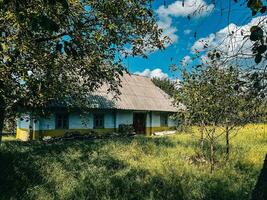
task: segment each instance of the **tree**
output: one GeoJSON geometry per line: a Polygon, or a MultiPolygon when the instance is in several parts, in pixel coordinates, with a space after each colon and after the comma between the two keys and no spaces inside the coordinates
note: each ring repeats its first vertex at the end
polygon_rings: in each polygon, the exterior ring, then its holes
{"type": "Polygon", "coordinates": [[[173,97],[177,92],[178,85],[179,83],[175,81],[173,81],[167,78],[153,78],[152,81],[154,84],[165,92],[170,96],[173,97]]]}
{"type": "Polygon", "coordinates": [[[120,84],[120,76],[125,69],[120,55],[128,53],[131,46],[131,55],[137,55],[146,56],[148,49],[163,49],[165,38],[161,37],[161,31],[156,24],[151,5],[151,0],[130,1],[126,0],[92,0],[88,1],[64,0],[28,0],[24,1],[16,0],[7,1],[3,0],[0,3],[0,110],[0,133],[2,132],[3,122],[7,113],[16,112],[22,108],[26,109],[31,112],[44,111],[47,106],[59,101],[69,107],[74,101],[78,107],[89,92],[95,90],[105,83],[109,86],[109,90],[119,93],[118,88],[120,84]]]}
{"type": "MultiPolygon", "coordinates": [[[[260,63],[267,58],[266,50],[267,50],[266,32],[264,23],[259,23],[259,24],[252,26],[250,30],[250,35],[249,37],[252,42],[253,42],[252,49],[253,54],[255,58],[255,63],[259,64],[260,63]]],[[[260,13],[264,16],[266,14],[267,8],[267,7],[262,0],[248,0],[247,2],[247,6],[252,12],[252,16],[254,16],[260,13]]],[[[265,16],[263,21],[265,21],[266,17],[265,16]]],[[[266,66],[265,69],[266,71],[266,66]]]]}
{"type": "MultiPolygon", "coordinates": [[[[229,51],[235,55],[230,55],[231,59],[235,58],[246,57],[254,58],[255,63],[258,64],[267,59],[266,53],[267,49],[266,32],[266,26],[265,26],[267,6],[266,1],[262,0],[248,0],[244,1],[236,0],[228,0],[228,7],[222,6],[223,4],[219,0],[215,0],[211,2],[221,10],[221,15],[223,15],[223,11],[227,10],[228,24],[230,24],[230,17],[232,10],[232,2],[236,3],[240,3],[241,9],[251,9],[251,16],[262,15],[262,19],[256,24],[250,27],[249,33],[243,30],[242,29],[241,34],[235,34],[241,30],[231,30],[231,32],[229,28],[229,33],[228,38],[230,38],[230,41],[228,45],[229,47],[228,51],[229,51]],[[246,43],[249,41],[251,41],[250,47],[244,44],[240,46],[247,52],[243,53],[241,48],[237,50],[233,47],[233,43],[239,41],[238,37],[243,37],[243,42],[246,43]],[[251,49],[251,52],[248,52],[248,49],[251,49]]],[[[203,6],[200,6],[195,9],[194,14],[203,11],[203,9],[208,9],[203,6]]],[[[208,49],[208,44],[205,42],[203,42],[204,48],[208,49]]],[[[198,33],[194,33],[195,38],[198,33]]],[[[220,51],[220,47],[215,50],[220,51]]],[[[189,15],[188,17],[189,21],[191,18],[189,15]]],[[[227,41],[227,37],[223,39],[227,41]]],[[[223,52],[227,54],[230,52],[223,52]]],[[[265,69],[266,71],[266,66],[265,69]]]]}
{"type": "Polygon", "coordinates": [[[175,98],[177,104],[183,104],[186,109],[180,110],[177,115],[185,120],[183,121],[189,125],[195,124],[200,126],[201,134],[201,144],[203,145],[204,135],[209,143],[210,149],[210,157],[211,172],[213,172],[215,163],[215,151],[216,141],[220,136],[225,135],[226,141],[226,158],[229,159],[230,151],[230,146],[229,139],[230,131],[234,129],[235,127],[246,123],[256,116],[256,109],[258,106],[253,99],[250,94],[247,93],[248,89],[245,85],[246,81],[242,80],[242,74],[238,67],[222,67],[219,62],[215,61],[206,66],[205,65],[197,66],[192,72],[184,71],[183,74],[183,79],[181,82],[181,87],[175,98]],[[218,127],[223,127],[224,131],[218,133],[218,127]]]}

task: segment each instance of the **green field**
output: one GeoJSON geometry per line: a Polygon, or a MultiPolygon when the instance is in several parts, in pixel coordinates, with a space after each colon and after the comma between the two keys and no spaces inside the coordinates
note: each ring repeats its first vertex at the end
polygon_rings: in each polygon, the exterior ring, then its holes
{"type": "Polygon", "coordinates": [[[53,143],[46,143],[38,141],[28,143],[11,140],[13,138],[5,138],[0,148],[0,199],[101,199],[159,199],[216,200],[249,200],[263,163],[267,149],[267,125],[259,125],[246,126],[233,135],[231,142],[232,147],[230,160],[227,164],[224,160],[224,137],[218,142],[216,151],[217,161],[214,174],[209,174],[209,165],[206,158],[201,157],[198,141],[200,137],[196,131],[192,131],[171,136],[159,137],[146,137],[142,136],[126,138],[108,139],[89,141],[80,141],[76,140],[53,143]]]}

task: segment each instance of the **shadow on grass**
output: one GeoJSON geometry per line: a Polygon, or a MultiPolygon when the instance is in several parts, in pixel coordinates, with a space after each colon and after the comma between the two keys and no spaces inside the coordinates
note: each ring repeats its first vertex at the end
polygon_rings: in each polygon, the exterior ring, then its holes
{"type": "Polygon", "coordinates": [[[91,176],[86,177],[81,183],[68,198],[72,199],[122,199],[120,200],[129,199],[176,199],[181,200],[185,199],[181,184],[179,179],[172,181],[165,179],[159,175],[152,175],[146,170],[139,169],[127,168],[118,173],[113,174],[112,176],[106,177],[108,184],[105,184],[105,181],[99,181],[94,180],[91,176]]]}
{"type": "Polygon", "coordinates": [[[267,153],[264,162],[263,167],[260,174],[258,178],[258,180],[256,184],[252,194],[252,199],[250,200],[266,200],[267,198],[267,153]]]}
{"type": "MultiPolygon", "coordinates": [[[[147,199],[151,198],[158,199],[183,199],[183,191],[178,179],[172,182],[159,175],[153,175],[147,170],[133,168],[129,166],[124,162],[116,158],[107,151],[99,150],[105,145],[105,141],[96,140],[87,142],[83,141],[74,141],[46,144],[43,142],[27,142],[29,143],[14,141],[6,142],[0,146],[0,199],[34,199],[38,198],[38,192],[39,188],[47,194],[52,194],[53,199],[147,199]],[[49,177],[47,173],[49,170],[58,171],[58,177],[49,177]],[[69,187],[60,185],[65,182],[70,184],[69,187]],[[77,152],[79,152],[79,155],[71,155],[77,152]]],[[[162,145],[170,145],[166,143],[162,145]]]]}
{"type": "MultiPolygon", "coordinates": [[[[197,178],[190,172],[179,175],[174,172],[170,169],[164,174],[156,174],[142,168],[130,166],[126,162],[115,157],[107,146],[111,143],[127,145],[135,141],[143,150],[148,151],[148,145],[171,148],[177,145],[182,145],[187,148],[189,144],[177,141],[167,137],[139,137],[122,138],[87,141],[65,141],[49,144],[37,141],[33,142],[20,142],[16,141],[4,142],[0,148],[0,199],[37,199],[41,197],[48,199],[45,195],[51,195],[50,199],[178,199],[182,200],[184,199],[227,200],[231,199],[236,200],[240,199],[245,200],[249,200],[250,186],[246,185],[242,185],[234,190],[232,188],[235,183],[235,177],[228,176],[224,177],[219,177],[205,176],[197,178]]],[[[191,145],[196,145],[193,141],[191,145]]]]}
{"type": "Polygon", "coordinates": [[[28,194],[24,194],[28,187],[29,188],[42,183],[42,177],[30,156],[29,158],[28,152],[26,153],[15,151],[6,151],[1,149],[0,156],[0,199],[10,199],[13,197],[18,197],[23,198],[28,194]]]}

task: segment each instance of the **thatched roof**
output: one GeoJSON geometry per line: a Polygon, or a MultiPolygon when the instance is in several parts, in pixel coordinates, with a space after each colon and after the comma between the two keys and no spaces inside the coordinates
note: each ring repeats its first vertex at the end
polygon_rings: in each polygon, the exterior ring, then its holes
{"type": "Polygon", "coordinates": [[[130,75],[125,73],[123,77],[121,77],[122,82],[121,83],[122,87],[120,89],[121,94],[118,99],[114,99],[112,94],[107,92],[107,87],[104,86],[96,92],[90,96],[90,103],[92,108],[109,109],[133,110],[148,111],[156,111],[175,112],[178,110],[173,106],[171,98],[164,92],[161,89],[154,85],[150,78],[137,75],[130,75]]]}

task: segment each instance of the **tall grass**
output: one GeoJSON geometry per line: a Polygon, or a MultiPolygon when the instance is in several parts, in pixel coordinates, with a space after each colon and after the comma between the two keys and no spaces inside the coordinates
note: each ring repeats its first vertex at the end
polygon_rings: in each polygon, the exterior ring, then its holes
{"type": "Polygon", "coordinates": [[[43,142],[36,141],[34,142],[4,141],[0,148],[0,199],[84,199],[164,199],[199,200],[248,200],[258,177],[267,149],[267,125],[250,125],[243,128],[231,140],[232,150],[229,162],[224,162],[224,137],[219,139],[216,151],[217,162],[214,175],[209,173],[209,165],[205,157],[197,156],[202,153],[199,148],[199,135],[196,128],[192,132],[163,137],[146,137],[142,136],[127,138],[123,138],[88,141],[67,141],[48,144],[43,142]]]}

